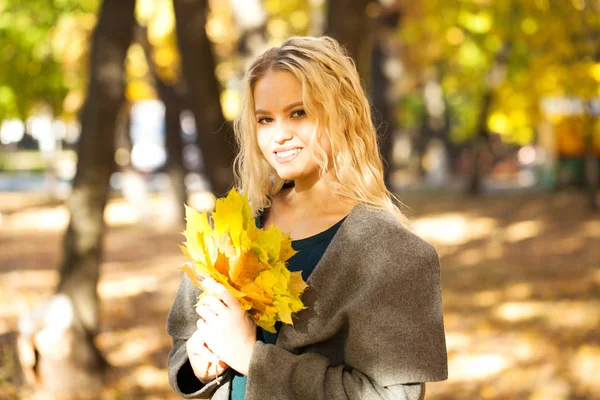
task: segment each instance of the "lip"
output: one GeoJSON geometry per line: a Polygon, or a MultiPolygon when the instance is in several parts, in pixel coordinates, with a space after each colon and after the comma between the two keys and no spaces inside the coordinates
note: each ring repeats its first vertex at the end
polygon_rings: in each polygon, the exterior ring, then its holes
{"type": "Polygon", "coordinates": [[[281,147],[276,149],[273,153],[275,161],[279,164],[286,164],[291,162],[296,159],[296,157],[300,154],[303,149],[300,147],[281,147]],[[277,153],[287,151],[294,151],[292,150],[296,150],[293,154],[286,156],[282,157],[277,155],[277,153]],[[286,149],[288,150],[283,150],[286,149]]]}
{"type": "Polygon", "coordinates": [[[276,153],[288,151],[298,149],[298,150],[302,150],[302,147],[296,146],[281,146],[283,147],[278,147],[273,150],[273,153],[276,153]]]}

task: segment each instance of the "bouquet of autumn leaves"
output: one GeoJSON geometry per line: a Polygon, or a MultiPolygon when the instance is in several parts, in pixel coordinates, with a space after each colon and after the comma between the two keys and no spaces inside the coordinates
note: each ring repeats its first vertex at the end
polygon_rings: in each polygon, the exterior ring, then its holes
{"type": "MultiPolygon", "coordinates": [[[[286,261],[297,252],[291,247],[291,237],[272,226],[268,229],[257,228],[247,198],[235,190],[231,190],[226,198],[216,199],[216,207],[210,223],[207,213],[200,213],[186,206],[186,229],[183,233],[186,239],[185,245],[180,247],[190,262],[185,264],[181,268],[197,287],[201,287],[198,277],[210,277],[227,288],[232,295],[238,299],[240,303],[257,325],[270,332],[275,333],[275,322],[280,321],[292,325],[292,314],[305,308],[299,297],[307,286],[303,280],[300,272],[290,272],[286,266],[286,261]]],[[[199,300],[204,295],[209,293],[205,292],[200,295],[199,300]]]]}

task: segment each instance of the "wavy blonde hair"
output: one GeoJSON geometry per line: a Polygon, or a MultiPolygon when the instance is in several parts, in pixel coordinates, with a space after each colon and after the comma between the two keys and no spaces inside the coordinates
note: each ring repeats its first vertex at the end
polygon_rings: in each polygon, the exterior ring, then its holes
{"type": "Polygon", "coordinates": [[[370,107],[353,60],[334,38],[325,37],[291,37],[280,46],[267,50],[250,65],[244,79],[241,114],[234,124],[235,135],[240,150],[235,160],[236,187],[247,195],[254,211],[258,212],[270,206],[269,196],[277,193],[285,183],[265,159],[258,146],[253,91],[257,82],[271,70],[288,71],[302,82],[302,94],[305,112],[316,121],[316,160],[320,167],[321,177],[330,171],[335,179],[332,183],[337,194],[351,201],[390,211],[402,224],[407,225],[407,218],[398,208],[399,200],[384,186],[383,167],[377,144],[376,132],[371,119],[370,107]],[[331,158],[319,143],[323,134],[331,144],[331,158]]]}

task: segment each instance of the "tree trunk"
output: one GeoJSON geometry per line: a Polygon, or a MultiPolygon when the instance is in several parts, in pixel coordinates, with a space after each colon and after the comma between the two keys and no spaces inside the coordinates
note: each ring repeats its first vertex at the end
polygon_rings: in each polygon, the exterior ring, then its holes
{"type": "Polygon", "coordinates": [[[69,226],[64,238],[64,253],[56,295],[44,311],[58,315],[71,315],[70,319],[64,317],[64,336],[56,343],[62,343],[61,347],[44,340],[41,334],[30,331],[31,342],[36,351],[37,364],[45,368],[35,370],[46,375],[41,377],[40,385],[61,391],[65,395],[78,395],[87,387],[100,385],[108,365],[92,341],[99,330],[99,300],[97,288],[102,250],[102,240],[105,227],[103,216],[108,194],[110,176],[114,168],[115,132],[117,117],[124,99],[124,62],[133,34],[135,0],[105,0],[101,7],[98,22],[93,32],[90,66],[90,80],[86,101],[82,111],[81,122],[82,130],[78,146],[77,172],[73,184],[73,190],[67,204],[71,217],[69,226]]]}
{"type": "MultiPolygon", "coordinates": [[[[588,128],[587,137],[585,163],[585,176],[587,185],[590,204],[590,208],[594,211],[600,210],[600,204],[598,198],[600,194],[600,186],[599,181],[600,177],[599,164],[600,160],[595,148],[595,135],[593,123],[600,115],[600,107],[594,106],[593,102],[590,98],[587,103],[587,108],[590,119],[587,124],[588,128]]],[[[582,25],[586,34],[586,41],[593,44],[591,57],[596,63],[600,63],[600,46],[593,29],[591,29],[588,22],[584,17],[584,13],[581,13],[580,16],[582,25]]]]}
{"type": "Polygon", "coordinates": [[[483,153],[489,146],[489,132],[487,126],[487,120],[489,116],[493,96],[491,89],[489,89],[484,95],[483,103],[476,128],[476,136],[473,141],[472,146],[472,156],[471,173],[468,186],[468,193],[471,195],[477,195],[481,194],[482,188],[482,181],[484,173],[482,166],[483,153]]]}
{"type": "Polygon", "coordinates": [[[214,192],[219,196],[226,194],[233,184],[233,133],[229,124],[225,121],[220,102],[220,87],[215,75],[215,62],[213,52],[205,30],[207,8],[207,0],[173,0],[176,23],[176,29],[182,60],[182,69],[187,87],[189,106],[195,117],[199,144],[203,156],[205,172],[214,192]]]}
{"type": "Polygon", "coordinates": [[[395,123],[394,113],[387,95],[390,82],[384,71],[384,65],[386,58],[384,48],[387,37],[396,27],[400,16],[397,10],[393,9],[388,10],[382,9],[382,15],[379,19],[377,32],[373,32],[367,10],[370,0],[358,0],[349,2],[341,0],[330,0],[328,4],[326,28],[325,34],[334,38],[342,44],[354,59],[359,73],[367,91],[370,95],[370,101],[373,108],[373,122],[377,129],[379,150],[384,166],[384,180],[388,189],[392,190],[392,182],[393,162],[392,158],[395,123]]]}
{"type": "Polygon", "coordinates": [[[600,210],[600,205],[598,201],[599,185],[599,169],[598,165],[599,161],[594,144],[594,127],[593,122],[595,117],[597,118],[590,100],[588,107],[590,119],[586,124],[587,130],[585,161],[585,177],[590,205],[590,208],[594,211],[600,210]]]}
{"type": "Polygon", "coordinates": [[[369,67],[371,55],[370,42],[370,28],[369,19],[367,13],[367,6],[371,0],[355,0],[351,1],[343,0],[329,0],[328,3],[326,27],[325,34],[334,38],[342,44],[354,59],[361,78],[365,81],[365,86],[370,87],[369,76],[369,67]]]}
{"type": "Polygon", "coordinates": [[[378,132],[378,144],[384,167],[384,180],[388,190],[393,190],[393,180],[394,164],[393,156],[394,136],[397,129],[397,124],[389,88],[393,85],[392,78],[385,70],[385,65],[393,55],[392,48],[389,44],[398,28],[402,15],[400,9],[396,6],[381,8],[379,15],[374,24],[370,67],[371,102],[375,110],[373,119],[378,132]]]}
{"type": "Polygon", "coordinates": [[[477,195],[481,193],[483,176],[482,165],[483,152],[486,148],[490,149],[489,136],[489,132],[487,126],[487,121],[490,113],[495,91],[504,81],[506,76],[509,57],[512,51],[512,40],[507,40],[496,54],[494,63],[490,69],[486,78],[485,89],[483,97],[482,105],[475,131],[475,137],[472,143],[473,154],[470,179],[467,190],[470,195],[477,195]]]}
{"type": "Polygon", "coordinates": [[[396,127],[393,110],[388,97],[388,90],[390,83],[383,69],[386,58],[383,48],[383,44],[380,40],[375,43],[372,53],[372,59],[371,80],[373,92],[371,101],[374,108],[373,117],[374,122],[377,129],[378,139],[378,144],[384,167],[384,180],[388,189],[392,191],[392,183],[393,161],[392,157],[394,137],[394,132],[396,127]]]}
{"type": "Polygon", "coordinates": [[[180,99],[177,97],[173,87],[166,85],[161,81],[157,81],[158,92],[165,105],[165,116],[166,144],[168,156],[167,165],[167,172],[170,182],[170,205],[172,212],[173,224],[178,225],[185,224],[185,210],[184,205],[187,201],[187,191],[185,183],[185,170],[183,160],[183,143],[181,135],[181,128],[180,117],[182,110],[180,99]]]}

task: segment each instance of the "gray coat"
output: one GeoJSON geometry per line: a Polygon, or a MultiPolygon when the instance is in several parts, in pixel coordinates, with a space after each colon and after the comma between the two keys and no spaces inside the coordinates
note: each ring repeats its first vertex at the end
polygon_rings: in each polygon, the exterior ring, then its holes
{"type": "MultiPolygon", "coordinates": [[[[295,317],[294,326],[282,326],[275,346],[257,341],[251,358],[246,390],[246,400],[417,399],[424,397],[424,382],[447,380],[447,360],[442,311],[439,259],[433,247],[406,229],[388,212],[361,205],[355,207],[343,223],[308,280],[309,287],[301,298],[307,307],[295,317]]],[[[168,318],[167,330],[173,339],[173,347],[169,356],[169,382],[181,397],[228,400],[232,374],[228,369],[217,383],[213,381],[202,387],[191,371],[185,344],[196,328],[197,315],[193,309],[200,291],[191,285],[191,281],[184,276],[168,318]]]]}

